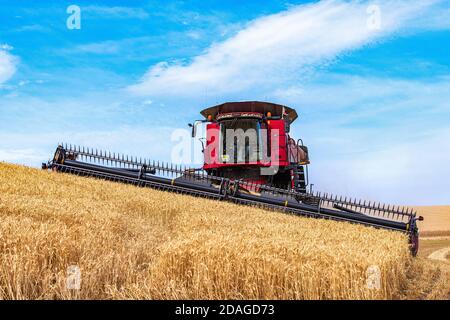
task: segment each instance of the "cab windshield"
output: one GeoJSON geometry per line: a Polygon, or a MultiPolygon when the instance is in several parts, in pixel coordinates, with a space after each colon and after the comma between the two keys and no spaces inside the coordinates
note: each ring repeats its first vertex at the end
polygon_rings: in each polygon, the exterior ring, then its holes
{"type": "Polygon", "coordinates": [[[234,118],[235,119],[221,121],[220,126],[220,160],[225,163],[245,163],[261,161],[262,153],[262,123],[256,119],[234,118]]]}

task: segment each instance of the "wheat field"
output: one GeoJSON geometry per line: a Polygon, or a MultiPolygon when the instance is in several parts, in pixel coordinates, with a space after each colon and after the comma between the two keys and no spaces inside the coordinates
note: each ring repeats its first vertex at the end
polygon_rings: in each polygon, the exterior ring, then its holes
{"type": "MultiPolygon", "coordinates": [[[[0,299],[289,299],[374,299],[421,298],[419,281],[414,282],[415,287],[410,287],[411,279],[425,274],[419,261],[410,257],[406,236],[400,233],[344,223],[297,217],[260,209],[103,181],[38,170],[21,166],[0,163],[0,299]],[[370,266],[377,266],[382,274],[379,288],[367,287],[367,271],[370,266]],[[68,269],[75,265],[80,271],[80,290],[67,287],[68,269]]],[[[427,291],[427,296],[438,297],[446,293],[441,284],[427,291]]],[[[429,271],[422,281],[428,281],[429,271]]]]}

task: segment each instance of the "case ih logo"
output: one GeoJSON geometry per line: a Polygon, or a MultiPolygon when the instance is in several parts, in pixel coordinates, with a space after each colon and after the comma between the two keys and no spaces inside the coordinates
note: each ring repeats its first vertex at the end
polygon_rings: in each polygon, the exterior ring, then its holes
{"type": "Polygon", "coordinates": [[[264,116],[260,113],[254,112],[248,112],[244,113],[242,112],[239,112],[235,113],[227,113],[219,114],[216,119],[219,120],[229,119],[236,118],[255,118],[262,119],[263,117],[264,116]]]}

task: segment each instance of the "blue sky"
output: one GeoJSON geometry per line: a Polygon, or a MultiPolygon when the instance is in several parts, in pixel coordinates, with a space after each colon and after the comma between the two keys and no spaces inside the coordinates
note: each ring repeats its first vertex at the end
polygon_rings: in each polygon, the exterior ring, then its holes
{"type": "Polygon", "coordinates": [[[36,166],[47,160],[58,142],[63,141],[169,161],[175,141],[171,141],[174,130],[187,129],[187,123],[199,117],[198,112],[204,107],[220,102],[238,100],[267,100],[293,106],[301,116],[293,126],[293,136],[303,138],[311,153],[310,175],[316,189],[399,204],[450,204],[450,50],[450,2],[442,0],[406,1],[126,1],[21,2],[0,0],[0,160],[36,166]],[[78,5],[81,10],[81,30],[69,30],[66,25],[68,5],[78,5]]]}

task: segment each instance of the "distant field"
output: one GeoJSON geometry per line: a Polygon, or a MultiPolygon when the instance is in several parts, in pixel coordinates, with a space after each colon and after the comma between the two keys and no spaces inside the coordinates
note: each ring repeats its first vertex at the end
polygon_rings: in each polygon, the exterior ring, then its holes
{"type": "Polygon", "coordinates": [[[424,221],[419,222],[419,228],[422,236],[450,236],[450,206],[425,206],[421,207],[416,207],[418,214],[424,216],[424,221]]]}
{"type": "Polygon", "coordinates": [[[295,217],[265,210],[131,186],[49,172],[18,166],[0,163],[0,286],[0,299],[194,299],[237,299],[241,298],[258,299],[415,299],[448,298],[449,284],[442,270],[420,258],[410,258],[406,237],[400,233],[344,223],[295,217]],[[69,266],[77,266],[81,272],[81,290],[69,289],[66,284],[69,266]],[[381,273],[380,289],[367,288],[367,268],[374,265],[379,266],[381,273]]]}

